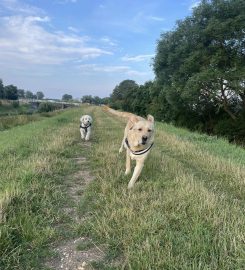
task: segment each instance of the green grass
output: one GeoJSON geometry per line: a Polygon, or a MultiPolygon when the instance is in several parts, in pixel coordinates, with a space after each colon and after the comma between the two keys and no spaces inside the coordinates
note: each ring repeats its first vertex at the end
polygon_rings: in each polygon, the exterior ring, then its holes
{"type": "Polygon", "coordinates": [[[96,140],[92,148],[90,155],[91,164],[97,177],[96,181],[89,187],[86,200],[81,201],[80,208],[83,212],[85,207],[88,213],[94,213],[86,223],[78,226],[78,231],[108,246],[108,255],[105,261],[109,267],[118,259],[121,264],[114,269],[244,269],[245,261],[245,228],[244,207],[245,151],[241,148],[229,144],[223,140],[216,139],[175,128],[169,125],[157,123],[155,145],[138,182],[132,191],[127,191],[127,184],[130,177],[124,175],[125,155],[119,156],[118,151],[123,133],[125,123],[111,115],[97,111],[95,115],[96,119],[96,140]]]}
{"type": "Polygon", "coordinates": [[[57,107],[55,111],[47,112],[38,112],[38,108],[33,108],[31,104],[22,104],[15,106],[13,105],[15,104],[19,104],[18,101],[13,101],[13,104],[9,101],[5,100],[0,100],[0,131],[5,131],[3,130],[9,129],[16,126],[24,125],[30,122],[37,121],[44,119],[46,117],[51,117],[56,115],[62,112],[60,103],[58,107],[58,105],[51,104],[52,106],[56,106],[57,107]]]}
{"type": "Polygon", "coordinates": [[[0,116],[13,115],[24,114],[28,113],[31,109],[30,105],[29,104],[25,104],[19,105],[18,101],[13,101],[13,103],[6,100],[0,100],[0,116]],[[15,103],[16,105],[16,106],[14,105],[15,103]]]}
{"type": "Polygon", "coordinates": [[[18,115],[4,116],[0,117],[0,131],[4,131],[4,130],[12,128],[12,127],[24,125],[30,122],[42,120],[45,118],[54,116],[62,112],[63,111],[56,111],[52,112],[42,113],[26,114],[18,115]]]}
{"type": "Polygon", "coordinates": [[[22,126],[15,127],[0,133],[0,157],[1,161],[0,166],[0,269],[40,269],[40,259],[47,256],[47,246],[50,242],[62,240],[61,229],[65,230],[69,223],[69,219],[65,217],[61,210],[61,206],[68,200],[63,182],[66,175],[71,173],[75,168],[74,162],[69,159],[76,153],[77,143],[79,138],[78,124],[82,109],[75,109],[66,111],[56,116],[22,126]],[[55,224],[59,224],[60,230],[55,229],[55,224]]]}
{"type": "Polygon", "coordinates": [[[80,250],[89,249],[91,241],[105,250],[106,256],[103,261],[92,263],[95,269],[200,269],[244,269],[245,261],[245,221],[244,208],[245,150],[236,146],[229,145],[226,141],[194,133],[165,124],[157,123],[155,144],[149,156],[142,173],[133,190],[128,191],[127,186],[130,176],[124,176],[125,166],[125,156],[118,153],[125,125],[125,121],[103,112],[100,107],[85,107],[81,109],[71,109],[56,116],[10,129],[0,133],[0,206],[2,218],[0,225],[0,269],[42,269],[41,264],[48,255],[47,247],[52,243],[61,241],[65,237],[81,236],[90,238],[89,242],[76,247],[80,250]],[[83,194],[77,210],[79,215],[83,217],[81,222],[72,222],[62,211],[62,207],[69,199],[66,193],[66,185],[63,180],[79,169],[70,158],[84,155],[88,158],[91,170],[96,177],[83,194]],[[92,146],[89,151],[83,152],[80,141],[78,123],[82,111],[94,115],[92,146]]]}

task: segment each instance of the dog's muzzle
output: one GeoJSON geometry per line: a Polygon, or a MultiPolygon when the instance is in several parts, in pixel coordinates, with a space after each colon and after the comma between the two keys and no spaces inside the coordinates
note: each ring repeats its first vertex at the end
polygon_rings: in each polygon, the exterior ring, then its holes
{"type": "Polygon", "coordinates": [[[142,136],[142,144],[145,145],[147,141],[148,137],[146,136],[142,136]]]}

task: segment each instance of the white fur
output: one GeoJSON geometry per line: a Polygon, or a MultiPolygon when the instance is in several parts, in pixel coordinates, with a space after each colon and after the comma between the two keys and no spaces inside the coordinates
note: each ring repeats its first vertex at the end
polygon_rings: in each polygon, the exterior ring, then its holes
{"type": "Polygon", "coordinates": [[[87,132],[86,133],[86,129],[82,128],[80,128],[81,138],[86,140],[86,141],[90,140],[91,132],[91,126],[90,126],[89,125],[92,124],[93,120],[91,116],[89,115],[83,115],[80,119],[80,123],[82,127],[86,127],[87,127],[87,128],[87,132]],[[89,126],[89,127],[88,127],[86,126],[89,126]]]}

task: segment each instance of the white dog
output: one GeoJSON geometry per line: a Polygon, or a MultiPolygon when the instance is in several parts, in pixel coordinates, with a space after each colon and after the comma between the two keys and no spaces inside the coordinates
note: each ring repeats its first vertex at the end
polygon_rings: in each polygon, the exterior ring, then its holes
{"type": "Polygon", "coordinates": [[[81,138],[86,140],[87,142],[90,138],[91,132],[92,118],[90,115],[83,115],[80,119],[80,128],[81,138]]]}

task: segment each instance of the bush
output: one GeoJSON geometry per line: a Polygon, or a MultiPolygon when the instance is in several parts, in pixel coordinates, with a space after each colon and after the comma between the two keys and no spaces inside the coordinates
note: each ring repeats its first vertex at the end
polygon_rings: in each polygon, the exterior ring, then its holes
{"type": "Polygon", "coordinates": [[[13,101],[12,104],[13,108],[18,108],[19,106],[19,101],[13,101]]]}
{"type": "Polygon", "coordinates": [[[245,131],[245,115],[241,115],[236,121],[234,121],[231,119],[223,119],[218,122],[215,126],[214,131],[215,134],[227,137],[230,142],[243,143],[244,145],[245,131]]]}
{"type": "Polygon", "coordinates": [[[42,113],[43,112],[50,112],[55,110],[56,108],[54,104],[46,102],[47,103],[40,103],[38,108],[38,112],[42,113]]]}

